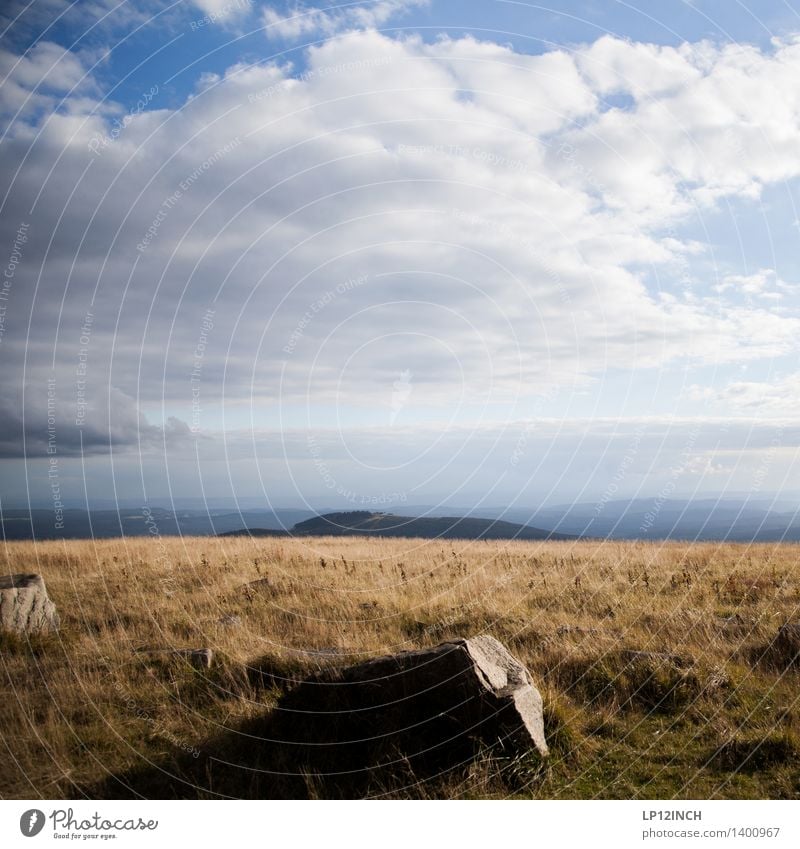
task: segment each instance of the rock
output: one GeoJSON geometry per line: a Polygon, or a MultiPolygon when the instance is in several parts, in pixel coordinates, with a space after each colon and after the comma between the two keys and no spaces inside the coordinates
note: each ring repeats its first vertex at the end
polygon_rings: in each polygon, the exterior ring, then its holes
{"type": "Polygon", "coordinates": [[[209,648],[191,649],[192,648],[180,649],[168,649],[138,648],[136,653],[141,653],[157,655],[167,655],[186,659],[191,665],[197,668],[211,668],[213,660],[213,650],[209,648]]]}
{"type": "Polygon", "coordinates": [[[44,633],[57,631],[59,627],[59,619],[54,603],[50,600],[42,576],[35,574],[15,574],[0,577],[0,630],[20,634],[44,633]]]}
{"type": "Polygon", "coordinates": [[[476,745],[512,747],[517,753],[534,750],[546,756],[542,699],[525,667],[491,636],[482,636],[443,643],[436,647],[382,657],[352,666],[328,669],[302,681],[281,699],[276,712],[277,726],[272,730],[283,741],[308,746],[305,757],[313,759],[311,769],[369,769],[401,760],[406,763],[424,762],[429,767],[463,762],[477,752],[476,745]],[[324,763],[326,748],[331,759],[324,763]]]}
{"type": "Polygon", "coordinates": [[[172,651],[172,655],[183,657],[187,659],[191,665],[197,668],[211,668],[213,660],[213,650],[209,648],[203,648],[199,649],[177,649],[172,651]]]}

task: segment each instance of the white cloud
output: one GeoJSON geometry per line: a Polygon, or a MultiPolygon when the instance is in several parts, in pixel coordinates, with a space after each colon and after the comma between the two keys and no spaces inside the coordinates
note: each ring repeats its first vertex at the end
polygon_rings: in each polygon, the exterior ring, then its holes
{"type": "Polygon", "coordinates": [[[631,209],[644,221],[682,216],[695,205],[709,206],[726,197],[758,198],[764,185],[800,175],[800,156],[793,139],[800,125],[800,94],[792,82],[800,64],[800,40],[795,37],[774,40],[771,54],[749,45],[734,44],[717,47],[705,41],[673,48],[642,45],[607,37],[578,52],[578,64],[590,82],[602,93],[626,93],[636,98],[632,109],[609,109],[594,122],[567,135],[566,141],[574,146],[572,160],[593,171],[607,201],[620,210],[631,209]]]}
{"type": "MultiPolygon", "coordinates": [[[[606,39],[598,51],[616,70],[609,80],[581,54],[558,49],[536,57],[470,38],[426,43],[418,37],[393,39],[368,31],[347,33],[308,50],[302,74],[280,64],[236,65],[220,76],[207,76],[184,106],[133,113],[113,142],[92,154],[91,140],[109,135],[108,108],[83,92],[79,109],[15,121],[6,144],[6,173],[14,175],[3,238],[30,215],[32,239],[14,291],[18,310],[33,310],[33,335],[9,318],[2,344],[7,364],[26,362],[32,393],[41,390],[55,351],[67,387],[73,378],[79,329],[91,302],[96,313],[91,352],[92,380],[103,398],[114,385],[143,407],[191,420],[190,378],[203,312],[216,311],[200,378],[204,427],[290,413],[349,425],[377,402],[390,405],[393,381],[406,369],[414,375],[414,395],[402,413],[410,422],[444,409],[457,420],[482,417],[560,387],[566,397],[603,373],[664,369],[676,364],[723,366],[796,353],[800,336],[800,310],[787,296],[780,311],[742,300],[743,290],[787,292],[769,270],[763,284],[742,275],[702,281],[684,292],[680,266],[707,260],[698,232],[679,237],[675,226],[710,197],[749,197],[762,185],[799,174],[800,97],[788,82],[800,73],[800,47],[792,41],[778,43],[772,52],[691,44],[672,51],[606,39]],[[648,71],[637,79],[648,91],[631,108],[603,111],[602,96],[619,89],[638,62],[648,71]],[[724,147],[727,132],[740,141],[753,132],[765,137],[752,157],[724,147]],[[761,100],[774,101],[776,89],[783,103],[767,116],[761,100]],[[659,76],[661,62],[686,73],[659,76]]],[[[18,65],[25,91],[48,77],[53,57],[64,63],[58,84],[65,87],[80,79],[80,62],[52,48],[18,65]]]]}
{"type": "Polygon", "coordinates": [[[577,58],[579,67],[597,93],[603,96],[620,93],[628,93],[639,99],[676,92],[697,82],[711,66],[716,51],[710,44],[703,42],[695,45],[683,44],[677,47],[632,42],[608,35],[600,38],[587,49],[579,52],[577,58]]]}
{"type": "Polygon", "coordinates": [[[430,0],[375,0],[374,2],[358,5],[350,4],[341,8],[331,7],[324,9],[299,3],[293,6],[287,13],[283,14],[270,7],[265,8],[262,15],[267,37],[293,40],[311,35],[330,36],[341,31],[355,29],[369,29],[379,27],[395,16],[403,14],[416,7],[427,6],[430,0]]]}
{"type": "Polygon", "coordinates": [[[763,417],[800,416],[800,372],[790,374],[781,376],[767,381],[731,381],[722,389],[697,386],[690,387],[693,396],[718,405],[722,405],[739,413],[751,415],[757,413],[763,417]]]}
{"type": "Polygon", "coordinates": [[[239,14],[252,8],[253,4],[252,0],[193,0],[196,6],[213,19],[223,19],[229,16],[239,14]]]}
{"type": "Polygon", "coordinates": [[[723,463],[718,460],[713,452],[692,456],[686,460],[680,468],[685,473],[692,476],[704,478],[711,476],[731,474],[730,473],[735,467],[728,463],[723,463]]]}
{"type": "Polygon", "coordinates": [[[204,26],[215,24],[226,26],[238,23],[257,8],[255,0],[192,0],[195,6],[204,13],[202,17],[190,22],[190,29],[195,30],[204,26]]]}
{"type": "Polygon", "coordinates": [[[793,292],[795,287],[780,279],[774,269],[765,268],[749,275],[741,275],[733,274],[724,276],[722,280],[715,288],[716,292],[724,293],[729,291],[741,293],[751,298],[758,298],[775,301],[783,299],[785,294],[793,292]]]}
{"type": "MultiPolygon", "coordinates": [[[[755,479],[764,487],[780,487],[783,474],[795,464],[800,435],[796,427],[781,427],[753,418],[739,420],[655,417],[573,419],[565,417],[484,423],[479,426],[448,426],[445,421],[411,427],[355,427],[342,432],[331,426],[231,431],[223,436],[226,465],[236,474],[257,467],[269,493],[280,492],[284,498],[298,495],[326,505],[352,495],[351,503],[359,505],[361,495],[399,494],[412,504],[441,497],[453,504],[530,504],[544,499],[571,501],[580,490],[580,500],[591,501],[602,495],[613,481],[615,498],[654,496],[659,490],[696,497],[707,491],[752,492],[755,479]],[[769,456],[778,439],[787,456],[756,478],[764,457],[769,456]]],[[[221,434],[217,441],[208,440],[199,448],[204,468],[221,455],[221,434]]]]}
{"type": "Polygon", "coordinates": [[[87,73],[86,54],[79,55],[66,49],[51,41],[39,41],[24,54],[18,55],[6,49],[0,49],[0,113],[8,119],[19,111],[23,115],[33,113],[43,108],[50,108],[67,93],[74,92],[75,99],[88,92],[96,95],[98,91],[93,79],[87,73]]]}

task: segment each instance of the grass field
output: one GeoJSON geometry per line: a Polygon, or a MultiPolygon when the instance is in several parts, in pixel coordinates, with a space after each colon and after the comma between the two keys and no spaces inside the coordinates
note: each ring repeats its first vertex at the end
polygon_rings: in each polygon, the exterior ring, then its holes
{"type": "Polygon", "coordinates": [[[800,798],[800,663],[774,637],[781,624],[800,621],[800,550],[797,546],[610,542],[441,542],[403,539],[323,538],[269,540],[155,537],[143,539],[7,544],[0,573],[41,572],[63,621],[59,635],[23,639],[2,637],[3,695],[0,710],[4,754],[0,763],[0,795],[5,798],[53,798],[131,794],[192,798],[225,795],[331,795],[313,776],[205,781],[196,765],[223,740],[232,741],[232,761],[259,746],[239,733],[275,706],[280,682],[321,667],[482,633],[495,635],[528,666],[544,698],[550,757],[507,758],[488,751],[475,762],[439,777],[376,779],[366,793],[401,797],[670,798],[800,798]],[[210,670],[193,668],[183,659],[141,650],[212,647],[216,661],[210,670]],[[670,656],[630,655],[631,650],[670,656]]]}

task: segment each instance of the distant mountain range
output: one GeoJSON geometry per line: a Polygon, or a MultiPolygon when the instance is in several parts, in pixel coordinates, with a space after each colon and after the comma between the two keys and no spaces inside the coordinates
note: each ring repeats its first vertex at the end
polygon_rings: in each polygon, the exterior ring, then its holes
{"type": "Polygon", "coordinates": [[[574,539],[574,537],[561,533],[555,533],[538,528],[495,519],[463,517],[410,517],[365,511],[327,513],[298,523],[289,531],[283,531],[259,528],[225,532],[223,536],[239,535],[266,536],[286,535],[293,536],[365,536],[452,539],[482,539],[557,540],[574,539]]]}
{"type": "Polygon", "coordinates": [[[661,539],[751,541],[800,541],[800,515],[797,508],[789,509],[769,503],[741,500],[699,499],[688,501],[650,499],[591,504],[577,504],[549,507],[525,514],[523,521],[532,521],[563,533],[585,536],[621,539],[661,539]]]}
{"type": "Polygon", "coordinates": [[[77,538],[102,538],[148,536],[208,536],[245,527],[289,528],[297,522],[316,514],[313,510],[288,509],[279,511],[255,510],[241,512],[229,510],[171,510],[161,507],[143,508],[129,507],[116,510],[109,509],[95,510],[67,509],[63,511],[63,529],[56,528],[53,509],[3,510],[0,515],[3,537],[7,540],[77,538]]]}
{"type": "Polygon", "coordinates": [[[481,538],[555,539],[565,537],[800,542],[800,517],[793,501],[711,498],[690,500],[650,498],[624,501],[590,502],[533,508],[492,506],[473,507],[410,505],[392,505],[390,514],[373,514],[365,511],[343,512],[333,505],[316,509],[289,508],[236,510],[227,506],[205,509],[170,509],[164,506],[128,506],[117,509],[66,509],[63,513],[63,528],[56,528],[53,509],[0,509],[0,529],[5,540],[158,536],[208,536],[230,532],[311,534],[376,533],[386,536],[433,536],[481,538]]]}

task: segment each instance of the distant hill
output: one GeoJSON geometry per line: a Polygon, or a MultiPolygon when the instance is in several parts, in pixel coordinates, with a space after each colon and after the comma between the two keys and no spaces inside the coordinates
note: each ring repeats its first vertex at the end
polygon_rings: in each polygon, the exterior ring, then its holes
{"type": "Polygon", "coordinates": [[[573,536],[500,520],[466,517],[411,517],[365,511],[331,513],[314,517],[298,523],[288,532],[257,528],[225,532],[222,536],[242,535],[261,536],[345,536],[360,535],[384,537],[405,537],[451,539],[481,539],[560,540],[575,539],[573,536]]]}
{"type": "Polygon", "coordinates": [[[57,529],[52,506],[37,504],[28,508],[0,505],[0,532],[4,540],[177,536],[208,536],[233,532],[280,536],[314,533],[340,534],[370,532],[388,536],[420,535],[442,537],[544,539],[578,538],[716,540],[747,542],[800,542],[800,496],[781,500],[762,496],[758,498],[646,499],[575,503],[535,508],[520,506],[493,505],[472,506],[408,504],[391,507],[395,515],[343,512],[339,505],[324,502],[305,509],[295,507],[231,509],[227,504],[200,510],[185,505],[177,509],[154,504],[147,507],[121,503],[118,508],[77,509],[71,505],[63,511],[63,521],[57,529]],[[481,534],[481,522],[492,529],[489,535],[481,534]],[[317,524],[314,530],[306,530],[306,519],[317,524]]]}

